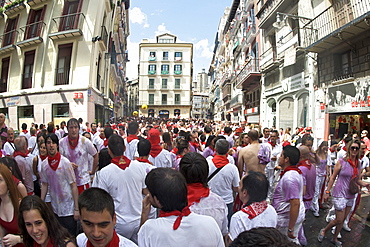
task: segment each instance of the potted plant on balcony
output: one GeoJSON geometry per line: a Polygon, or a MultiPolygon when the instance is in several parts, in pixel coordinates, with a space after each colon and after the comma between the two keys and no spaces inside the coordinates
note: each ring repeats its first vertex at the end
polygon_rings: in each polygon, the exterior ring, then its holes
{"type": "Polygon", "coordinates": [[[22,4],[24,8],[25,7],[24,5],[24,1],[26,0],[16,0],[9,2],[4,5],[4,12],[10,11],[11,10],[19,6],[22,6],[22,4]]]}

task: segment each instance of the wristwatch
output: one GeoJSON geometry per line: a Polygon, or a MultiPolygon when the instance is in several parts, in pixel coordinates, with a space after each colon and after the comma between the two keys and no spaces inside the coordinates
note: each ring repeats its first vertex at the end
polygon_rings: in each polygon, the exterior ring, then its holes
{"type": "Polygon", "coordinates": [[[288,232],[292,233],[294,230],[289,228],[288,227],[288,232]]]}

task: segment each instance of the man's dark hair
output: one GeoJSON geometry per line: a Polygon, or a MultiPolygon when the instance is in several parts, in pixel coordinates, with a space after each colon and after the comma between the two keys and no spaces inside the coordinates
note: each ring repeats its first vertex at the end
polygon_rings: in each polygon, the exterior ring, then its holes
{"type": "Polygon", "coordinates": [[[175,134],[178,134],[179,130],[176,126],[173,130],[174,135],[175,134]]]}
{"type": "Polygon", "coordinates": [[[207,125],[207,126],[204,127],[204,132],[208,134],[212,132],[212,128],[211,127],[207,125]]]}
{"type": "Polygon", "coordinates": [[[199,138],[201,142],[205,142],[206,139],[206,135],[202,134],[199,136],[199,138]]]}
{"type": "Polygon", "coordinates": [[[135,121],[133,121],[129,123],[128,126],[127,130],[128,134],[135,135],[137,133],[139,126],[137,122],[135,121]]]}
{"type": "Polygon", "coordinates": [[[82,210],[84,207],[87,211],[96,212],[102,212],[106,209],[110,214],[113,217],[115,213],[115,209],[114,202],[111,195],[109,193],[102,189],[94,187],[84,190],[79,196],[78,201],[78,205],[80,213],[80,215],[82,210]]]}
{"type": "Polygon", "coordinates": [[[83,123],[83,119],[81,118],[79,118],[78,121],[81,125],[83,123]]]}
{"type": "Polygon", "coordinates": [[[54,130],[54,126],[52,125],[47,125],[47,132],[49,133],[53,133],[54,130]]]}
{"type": "Polygon", "coordinates": [[[281,246],[288,247],[292,247],[299,246],[288,239],[286,235],[284,235],[278,230],[274,228],[270,227],[260,227],[258,228],[254,228],[248,231],[245,231],[239,234],[237,238],[228,246],[231,247],[256,247],[254,246],[262,247],[281,246]]]}
{"type": "Polygon", "coordinates": [[[50,133],[46,136],[45,141],[45,145],[48,139],[50,139],[53,143],[57,144],[58,148],[59,146],[59,140],[56,134],[52,133],[50,133]]]}
{"type": "Polygon", "coordinates": [[[108,139],[113,135],[113,129],[111,127],[107,127],[105,128],[104,129],[104,134],[107,140],[108,139]]]}
{"type": "Polygon", "coordinates": [[[187,184],[196,183],[202,183],[205,188],[209,187],[208,186],[208,181],[209,167],[207,161],[201,154],[195,152],[192,152],[185,154],[181,160],[179,165],[180,171],[181,174],[185,177],[187,184]]]}
{"type": "Polygon", "coordinates": [[[269,183],[266,177],[267,176],[261,173],[262,172],[249,171],[247,176],[242,177],[242,190],[247,190],[249,196],[249,200],[246,205],[249,205],[254,202],[260,202],[266,200],[268,192],[269,187],[269,183]]]}
{"type": "Polygon", "coordinates": [[[23,129],[21,130],[26,130],[27,128],[27,124],[26,123],[22,123],[21,128],[23,129]]]}
{"type": "Polygon", "coordinates": [[[94,123],[93,121],[90,125],[91,128],[94,124],[96,125],[95,121],[94,123]]]}
{"type": "Polygon", "coordinates": [[[72,118],[68,120],[67,125],[67,129],[72,123],[76,123],[79,129],[80,125],[79,121],[75,118],[72,118]]]}
{"type": "Polygon", "coordinates": [[[351,134],[349,134],[345,137],[347,138],[344,138],[344,142],[347,144],[348,143],[353,139],[351,134]]]}
{"type": "Polygon", "coordinates": [[[179,139],[181,140],[178,140],[177,147],[178,151],[177,154],[181,154],[184,150],[185,148],[189,148],[189,144],[187,140],[183,139],[179,139]]]}
{"type": "Polygon", "coordinates": [[[216,152],[220,155],[225,155],[229,150],[229,144],[227,140],[219,139],[221,140],[218,140],[215,144],[215,148],[216,152]]]}
{"type": "Polygon", "coordinates": [[[145,139],[140,139],[137,145],[137,150],[140,157],[144,156],[148,156],[150,152],[151,148],[151,144],[149,140],[145,139]]]}
{"type": "Polygon", "coordinates": [[[279,137],[279,133],[278,130],[271,130],[270,133],[274,133],[278,136],[276,137],[279,137]]]}
{"type": "Polygon", "coordinates": [[[229,127],[224,127],[224,133],[227,134],[231,133],[232,131],[233,130],[229,127]]]}
{"type": "Polygon", "coordinates": [[[283,148],[283,154],[284,158],[289,157],[290,163],[290,165],[297,165],[297,164],[299,161],[300,157],[300,153],[299,149],[293,146],[289,145],[288,145],[283,148]]]}
{"type": "Polygon", "coordinates": [[[309,134],[305,134],[302,138],[302,145],[306,145],[307,140],[308,141],[312,141],[313,143],[314,138],[309,134]]]}
{"type": "Polygon", "coordinates": [[[123,138],[117,135],[113,135],[109,138],[108,143],[108,147],[113,155],[115,157],[122,156],[125,150],[125,146],[123,138]]]}
{"type": "Polygon", "coordinates": [[[156,197],[162,206],[161,210],[167,212],[173,211],[175,210],[182,211],[183,208],[187,206],[188,202],[187,197],[187,188],[186,181],[182,174],[179,172],[170,168],[157,168],[152,170],[148,173],[146,177],[145,182],[149,191],[153,197],[156,197]]]}
{"type": "MultiPolygon", "coordinates": [[[[109,155],[108,148],[102,148],[99,152],[98,158],[99,156],[98,163],[98,170],[100,170],[106,166],[107,166],[111,163],[112,157],[109,155]]],[[[98,177],[97,174],[96,177],[98,177]]]]}
{"type": "Polygon", "coordinates": [[[258,140],[259,134],[257,130],[250,130],[248,133],[248,137],[253,141],[254,141],[258,140]]]}

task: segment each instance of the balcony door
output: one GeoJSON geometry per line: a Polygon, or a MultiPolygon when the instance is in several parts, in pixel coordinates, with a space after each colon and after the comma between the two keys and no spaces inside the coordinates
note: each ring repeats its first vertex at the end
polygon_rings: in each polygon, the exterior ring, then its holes
{"type": "Polygon", "coordinates": [[[29,14],[26,28],[25,33],[25,35],[24,40],[40,36],[43,25],[43,21],[47,5],[44,5],[44,7],[40,9],[36,10],[31,9],[29,14]]]}
{"type": "Polygon", "coordinates": [[[80,16],[76,13],[80,13],[81,11],[83,0],[65,0],[64,4],[63,13],[62,12],[63,17],[61,18],[60,23],[59,31],[63,31],[75,29],[78,27],[79,18],[80,16]]]}
{"type": "Polygon", "coordinates": [[[15,18],[11,19],[7,19],[4,35],[2,47],[4,47],[6,46],[14,43],[16,32],[16,28],[18,20],[18,16],[15,18]]]}

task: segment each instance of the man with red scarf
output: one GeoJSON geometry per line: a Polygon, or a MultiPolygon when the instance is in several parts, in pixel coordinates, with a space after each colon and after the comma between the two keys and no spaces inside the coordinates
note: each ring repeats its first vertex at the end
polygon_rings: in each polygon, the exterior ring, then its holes
{"type": "Polygon", "coordinates": [[[279,164],[283,170],[280,175],[281,176],[280,180],[275,189],[272,206],[274,207],[278,216],[277,224],[277,228],[282,234],[287,235],[290,240],[298,244],[299,242],[297,238],[298,232],[303,222],[305,215],[305,208],[303,202],[303,179],[301,170],[297,167],[300,157],[300,151],[295,147],[289,145],[284,147],[279,159],[279,164]]]}
{"type": "Polygon", "coordinates": [[[33,157],[28,157],[28,152],[27,147],[28,149],[27,141],[26,137],[22,136],[18,136],[14,141],[15,150],[13,154],[14,159],[17,163],[22,175],[23,181],[26,188],[27,192],[28,195],[32,195],[34,190],[33,178],[32,176],[33,174],[31,169],[32,165],[32,161],[33,157]]]}
{"type": "Polygon", "coordinates": [[[149,161],[153,163],[154,166],[159,167],[167,167],[172,168],[174,165],[174,161],[172,156],[170,152],[162,148],[160,144],[160,133],[158,129],[152,128],[151,128],[148,133],[148,138],[146,138],[150,141],[151,145],[151,149],[149,157],[149,161]]]}
{"type": "Polygon", "coordinates": [[[209,177],[218,169],[220,169],[216,175],[209,180],[209,184],[211,191],[220,196],[225,202],[228,208],[228,218],[229,223],[233,212],[233,204],[234,200],[233,195],[233,191],[237,192],[240,180],[238,170],[236,166],[231,164],[227,157],[227,153],[229,149],[229,142],[224,139],[219,139],[215,145],[216,154],[214,157],[210,156],[207,159],[209,167],[209,177]]]}
{"type": "Polygon", "coordinates": [[[126,156],[122,155],[125,150],[124,141],[119,135],[112,135],[108,141],[108,152],[112,159],[110,164],[96,173],[92,186],[101,188],[107,191],[114,199],[115,203],[117,218],[117,224],[116,229],[117,233],[137,243],[137,234],[140,224],[141,208],[143,196],[147,194],[145,183],[145,178],[147,174],[146,167],[139,162],[130,160],[126,156]]]}
{"type": "Polygon", "coordinates": [[[19,136],[25,136],[27,139],[28,141],[30,137],[31,136],[28,130],[27,129],[27,125],[26,123],[22,123],[21,127],[22,131],[20,132],[19,136]]]}
{"type": "Polygon", "coordinates": [[[241,201],[243,202],[244,206],[242,209],[234,214],[231,219],[229,236],[232,242],[241,232],[248,231],[253,228],[264,227],[271,227],[275,228],[277,224],[277,215],[275,210],[272,206],[267,203],[266,199],[268,192],[269,187],[269,183],[265,175],[259,172],[250,171],[248,174],[241,179],[238,193],[241,201]]]}
{"type": "Polygon", "coordinates": [[[129,158],[129,159],[134,160],[135,157],[138,157],[137,148],[137,147],[139,140],[138,135],[137,137],[139,127],[138,123],[135,121],[129,122],[127,130],[128,134],[127,138],[125,140],[125,145],[126,149],[124,155],[129,158]]]}
{"type": "Polygon", "coordinates": [[[78,204],[78,192],[76,184],[76,180],[72,165],[70,161],[58,152],[59,141],[55,133],[50,133],[46,138],[45,142],[48,155],[43,161],[41,165],[40,180],[42,184],[41,191],[41,199],[44,200],[48,191],[49,191],[51,199],[51,205],[53,210],[62,226],[63,226],[74,236],[76,235],[77,225],[76,221],[79,217],[78,204]]]}
{"type": "Polygon", "coordinates": [[[7,140],[3,146],[4,152],[5,150],[6,155],[13,156],[14,150],[15,152],[14,139],[14,131],[12,127],[8,127],[7,130],[7,140]]]}
{"type": "Polygon", "coordinates": [[[173,169],[165,168],[157,168],[149,172],[145,180],[149,192],[143,201],[143,205],[141,221],[142,225],[139,231],[139,246],[145,247],[150,246],[186,247],[191,246],[203,247],[207,246],[218,247],[223,247],[224,243],[220,229],[214,219],[210,216],[200,215],[191,212],[188,205],[187,191],[187,187],[185,179],[179,172],[173,169]],[[152,205],[159,209],[159,218],[155,219],[147,219],[152,205]]]}
{"type": "Polygon", "coordinates": [[[107,192],[102,189],[96,188],[90,188],[86,190],[79,196],[78,203],[80,213],[81,223],[84,233],[79,234],[76,239],[78,246],[83,247],[136,247],[136,244],[116,233],[115,229],[116,219],[115,207],[114,204],[113,199],[107,192]]]}
{"type": "Polygon", "coordinates": [[[208,164],[206,160],[201,154],[193,152],[185,154],[180,163],[180,172],[185,178],[187,183],[188,193],[188,204],[190,207],[191,212],[196,213],[202,215],[206,215],[210,216],[215,219],[220,229],[223,236],[226,237],[228,232],[227,224],[228,226],[227,214],[228,212],[227,207],[223,199],[215,193],[211,192],[208,186],[208,177],[209,169],[208,164]]]}
{"type": "Polygon", "coordinates": [[[270,161],[266,166],[266,176],[269,182],[269,190],[267,198],[267,201],[271,201],[273,196],[275,185],[275,170],[278,169],[278,160],[282,151],[282,145],[277,143],[277,139],[279,138],[279,135],[277,130],[272,130],[270,134],[268,144],[270,145],[271,149],[271,156],[270,161]]]}
{"type": "Polygon", "coordinates": [[[78,120],[72,117],[67,123],[68,135],[60,140],[59,145],[59,150],[62,155],[69,159],[72,164],[73,165],[76,177],[76,183],[78,188],[79,194],[85,189],[89,188],[90,181],[89,160],[89,155],[93,156],[93,160],[92,173],[96,172],[98,160],[98,154],[94,146],[91,141],[87,138],[80,136],[79,132],[80,128],[78,120]]]}

